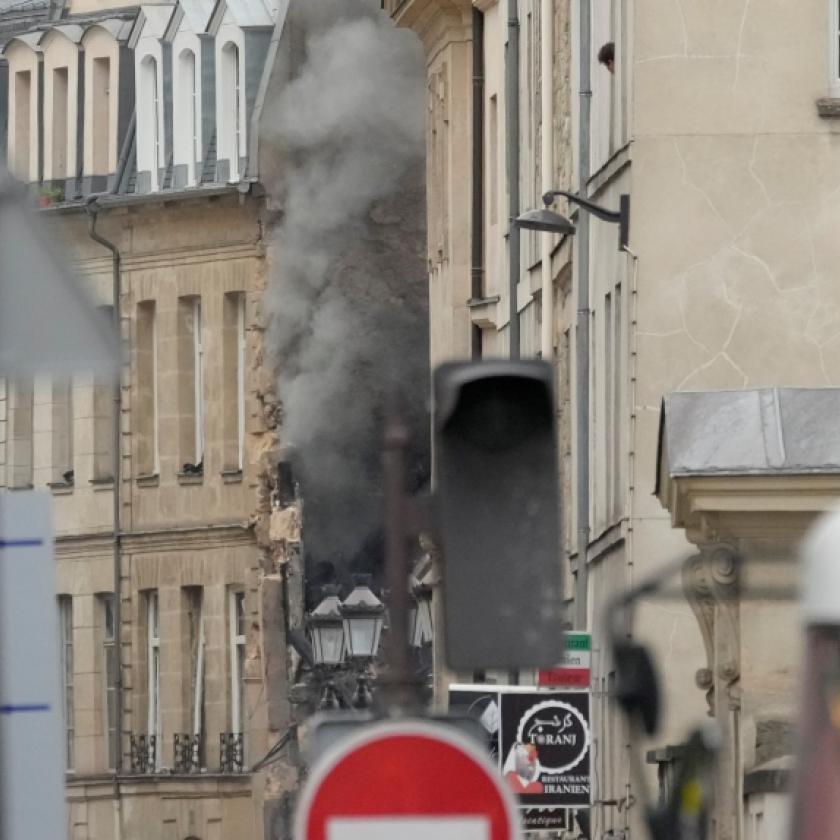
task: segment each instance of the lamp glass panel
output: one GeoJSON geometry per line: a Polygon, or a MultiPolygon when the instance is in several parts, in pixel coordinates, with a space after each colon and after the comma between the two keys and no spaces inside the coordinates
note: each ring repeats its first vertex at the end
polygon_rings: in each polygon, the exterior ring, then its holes
{"type": "Polygon", "coordinates": [[[382,622],[382,616],[356,616],[344,619],[346,636],[348,641],[348,649],[351,656],[358,657],[374,657],[378,651],[382,622]]]}
{"type": "Polygon", "coordinates": [[[344,647],[344,628],[338,623],[312,627],[312,637],[315,660],[319,664],[332,665],[341,663],[343,659],[344,647]]]}

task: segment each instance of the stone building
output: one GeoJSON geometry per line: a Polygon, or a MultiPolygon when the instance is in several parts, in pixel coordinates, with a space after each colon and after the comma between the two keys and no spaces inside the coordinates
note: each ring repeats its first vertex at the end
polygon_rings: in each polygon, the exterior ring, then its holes
{"type": "MultiPolygon", "coordinates": [[[[640,835],[639,791],[629,772],[623,731],[607,703],[616,674],[604,650],[603,620],[611,595],[679,558],[720,540],[792,559],[793,547],[806,523],[837,496],[830,477],[815,474],[818,451],[775,478],[771,495],[762,490],[774,466],[739,462],[736,474],[669,476],[657,457],[664,396],[666,433],[687,414],[667,411],[682,392],[698,392],[698,406],[726,389],[829,388],[836,385],[840,312],[833,269],[838,253],[837,149],[834,145],[838,55],[836,3],[819,0],[761,8],[744,0],[711,9],[703,3],[590,3],[589,88],[581,93],[581,4],[567,1],[385,0],[395,21],[418,34],[427,56],[429,268],[433,360],[509,353],[510,217],[536,206],[545,187],[579,191],[581,99],[591,97],[586,188],[590,199],[614,211],[622,194],[631,196],[629,248],[616,249],[617,229],[594,218],[589,222],[587,260],[580,259],[583,213],[557,204],[579,226],[576,237],[522,232],[520,263],[513,267],[521,353],[551,358],[557,367],[566,545],[557,553],[586,624],[598,652],[593,669],[597,786],[593,792],[592,837],[640,835]],[[576,336],[582,322],[589,330],[588,521],[577,522],[577,427],[576,336]],[[518,109],[508,106],[504,82],[511,37],[518,39],[518,109]],[[607,42],[615,43],[614,73],[597,63],[597,52],[607,42]],[[506,143],[508,118],[518,114],[518,160],[506,143]],[[750,535],[714,523],[741,510],[750,535]],[[511,171],[519,183],[519,207],[508,207],[511,171]],[[580,300],[582,274],[588,277],[589,299],[580,300]],[[574,536],[586,531],[585,559],[574,536]],[[653,493],[661,467],[660,499],[653,493]]],[[[749,796],[751,772],[789,749],[782,740],[765,736],[791,712],[773,703],[793,686],[794,646],[780,645],[767,657],[742,639],[739,666],[757,680],[725,751],[727,803],[715,822],[715,837],[780,836],[776,802],[749,796]],[[766,702],[753,702],[766,689],[766,702]]],[[[634,634],[652,646],[665,684],[665,721],[657,743],[634,746],[662,759],[705,714],[709,675],[726,665],[689,604],[671,599],[641,604],[634,634]]],[[[796,621],[779,603],[761,608],[796,639],[796,621]]],[[[793,426],[807,440],[831,420],[818,411],[808,432],[793,426]]],[[[733,715],[741,703],[735,691],[727,702],[733,715]]],[[[715,639],[736,625],[715,623],[715,639]]],[[[448,678],[442,666],[438,668],[438,694],[448,678]]],[[[725,668],[724,679],[736,684],[739,674],[725,668]]],[[[719,425],[719,446],[733,432],[719,425]]]]}
{"type": "Polygon", "coordinates": [[[276,817],[274,801],[294,788],[294,744],[275,751],[273,767],[259,771],[259,762],[293,724],[286,686],[291,665],[285,642],[288,617],[302,618],[302,583],[294,528],[271,537],[269,519],[294,500],[277,493],[278,414],[272,376],[265,363],[263,294],[268,272],[267,230],[272,222],[258,178],[260,90],[278,52],[268,42],[282,36],[286,5],[219,1],[125,6],[70,2],[24,19],[1,10],[3,93],[0,103],[8,168],[33,194],[51,238],[80,276],[98,307],[119,324],[124,354],[120,386],[80,373],[71,380],[5,381],[0,390],[0,486],[6,492],[49,487],[54,503],[66,742],[68,836],[96,840],[119,837],[264,837],[276,817]]]}

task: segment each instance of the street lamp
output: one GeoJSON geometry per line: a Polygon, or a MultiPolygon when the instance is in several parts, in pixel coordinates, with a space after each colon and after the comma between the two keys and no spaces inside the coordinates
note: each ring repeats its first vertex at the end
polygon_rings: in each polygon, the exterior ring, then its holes
{"type": "Polygon", "coordinates": [[[384,604],[372,591],[366,581],[360,580],[341,605],[340,612],[343,619],[343,634],[348,655],[355,660],[371,660],[378,651],[385,610],[384,604]]]}
{"type": "Polygon", "coordinates": [[[624,250],[629,242],[629,228],[630,196],[626,194],[620,195],[618,211],[610,210],[568,191],[560,190],[550,190],[543,195],[544,208],[524,212],[515,220],[515,224],[521,228],[559,234],[570,235],[575,233],[575,226],[565,217],[549,209],[556,196],[564,196],[571,202],[578,205],[602,220],[619,225],[619,250],[624,250]]]}
{"type": "Polygon", "coordinates": [[[326,596],[310,614],[308,620],[314,663],[319,666],[335,667],[341,664],[344,658],[345,642],[345,630],[341,603],[337,595],[337,590],[332,587],[325,587],[326,596]]]}

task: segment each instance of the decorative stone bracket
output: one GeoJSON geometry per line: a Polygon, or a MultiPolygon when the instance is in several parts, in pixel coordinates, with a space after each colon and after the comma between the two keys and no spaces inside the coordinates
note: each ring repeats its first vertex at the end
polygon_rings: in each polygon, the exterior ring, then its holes
{"type": "Polygon", "coordinates": [[[740,618],[739,555],[731,545],[722,544],[701,546],[700,553],[689,560],[683,571],[683,588],[700,628],[706,652],[707,666],[698,670],[696,680],[698,687],[705,690],[711,716],[717,716],[725,710],[740,710],[740,618]]]}

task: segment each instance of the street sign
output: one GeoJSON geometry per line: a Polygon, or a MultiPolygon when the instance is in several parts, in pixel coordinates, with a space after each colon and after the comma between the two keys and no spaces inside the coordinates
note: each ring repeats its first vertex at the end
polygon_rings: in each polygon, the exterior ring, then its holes
{"type": "Polygon", "coordinates": [[[474,743],[453,728],[412,720],[377,723],[344,740],[315,767],[302,793],[296,819],[295,840],[420,840],[516,840],[520,835],[515,803],[493,766],[474,743]]]}
{"type": "Polygon", "coordinates": [[[591,794],[590,785],[591,765],[590,699],[588,691],[537,689],[533,687],[465,684],[449,685],[449,711],[472,716],[483,730],[487,751],[506,784],[517,794],[522,825],[525,831],[558,830],[570,824],[570,809],[589,808],[591,794]]]}
{"type": "Polygon", "coordinates": [[[579,632],[567,632],[564,637],[564,643],[565,651],[558,665],[552,668],[540,670],[538,674],[537,684],[541,686],[562,686],[585,687],[590,686],[591,668],[591,634],[579,632]]]}

